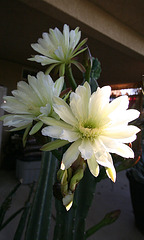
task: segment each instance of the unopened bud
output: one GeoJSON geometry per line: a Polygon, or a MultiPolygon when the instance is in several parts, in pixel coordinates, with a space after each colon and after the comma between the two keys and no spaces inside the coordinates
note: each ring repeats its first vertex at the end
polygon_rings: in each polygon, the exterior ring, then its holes
{"type": "Polygon", "coordinates": [[[104,225],[107,225],[112,223],[116,221],[120,215],[121,211],[120,210],[117,210],[113,211],[105,215],[104,220],[103,218],[104,225]]]}
{"type": "Polygon", "coordinates": [[[72,177],[73,171],[71,167],[70,166],[67,170],[68,176],[68,183],[72,177]]]}
{"type": "Polygon", "coordinates": [[[67,171],[68,170],[64,170],[64,171],[61,181],[61,192],[63,196],[67,195],[68,189],[68,183],[67,176],[68,178],[67,171]]]}
{"type": "Polygon", "coordinates": [[[83,163],[83,165],[75,171],[75,172],[72,178],[71,179],[70,183],[70,187],[69,187],[72,192],[75,191],[76,186],[83,177],[85,168],[85,163],[83,163]]]}
{"type": "Polygon", "coordinates": [[[60,169],[59,169],[57,173],[57,178],[58,182],[61,182],[64,172],[64,170],[60,169]]]}
{"type": "Polygon", "coordinates": [[[63,203],[63,204],[66,208],[67,211],[70,209],[73,203],[73,197],[74,197],[72,192],[70,190],[67,195],[62,199],[63,203]]]}

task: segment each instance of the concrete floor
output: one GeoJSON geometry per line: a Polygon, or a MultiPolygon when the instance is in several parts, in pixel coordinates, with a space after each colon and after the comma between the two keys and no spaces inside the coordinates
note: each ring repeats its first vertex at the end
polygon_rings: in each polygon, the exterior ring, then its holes
{"type": "MultiPolygon", "coordinates": [[[[119,218],[116,222],[112,224],[102,228],[94,235],[88,238],[90,240],[140,240],[144,240],[144,235],[141,234],[135,226],[134,219],[129,190],[129,184],[125,172],[117,173],[117,180],[115,184],[114,184],[108,179],[100,182],[97,186],[96,192],[93,203],[89,212],[87,220],[87,228],[88,228],[99,222],[104,216],[107,213],[117,209],[121,209],[121,213],[119,218]]],[[[5,197],[17,182],[17,180],[15,176],[15,172],[0,170],[0,204],[5,197]]],[[[9,210],[6,217],[22,206],[28,196],[29,188],[27,185],[22,185],[19,189],[14,196],[11,208],[9,210]]],[[[0,240],[13,240],[13,238],[20,216],[18,216],[10,223],[0,233],[0,240]]]]}

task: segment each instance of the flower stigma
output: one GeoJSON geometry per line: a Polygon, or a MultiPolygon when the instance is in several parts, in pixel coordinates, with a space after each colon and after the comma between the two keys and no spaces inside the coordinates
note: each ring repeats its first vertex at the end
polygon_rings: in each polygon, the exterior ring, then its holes
{"type": "Polygon", "coordinates": [[[96,127],[94,127],[96,126],[92,123],[87,122],[83,124],[79,124],[78,130],[81,136],[81,139],[88,139],[92,141],[96,138],[101,134],[101,129],[96,127]]]}

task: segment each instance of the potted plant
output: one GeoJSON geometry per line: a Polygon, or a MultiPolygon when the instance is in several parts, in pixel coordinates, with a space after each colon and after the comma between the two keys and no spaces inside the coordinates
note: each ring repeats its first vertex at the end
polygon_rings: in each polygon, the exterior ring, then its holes
{"type": "Polygon", "coordinates": [[[138,229],[144,234],[144,127],[142,127],[141,142],[141,153],[139,157],[138,156],[137,164],[136,164],[128,171],[127,172],[127,176],[129,180],[130,188],[131,199],[135,218],[135,223],[138,229]]]}

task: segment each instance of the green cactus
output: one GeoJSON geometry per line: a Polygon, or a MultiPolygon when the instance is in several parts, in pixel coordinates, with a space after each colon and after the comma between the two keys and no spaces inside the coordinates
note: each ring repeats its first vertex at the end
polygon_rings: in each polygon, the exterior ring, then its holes
{"type": "MultiPolygon", "coordinates": [[[[67,212],[65,208],[60,201],[56,200],[56,211],[57,213],[56,218],[56,222],[53,240],[68,240],[66,239],[73,240],[84,240],[86,236],[85,225],[85,221],[90,207],[94,196],[96,185],[97,182],[104,177],[105,173],[104,174],[103,170],[98,179],[93,176],[92,176],[87,167],[84,174],[83,169],[78,169],[75,173],[74,177],[72,178],[71,179],[70,184],[69,186],[71,191],[75,190],[76,185],[80,180],[80,182],[77,187],[74,197],[73,205],[69,211],[67,212]]],[[[88,53],[86,57],[86,61],[85,65],[86,67],[86,71],[84,75],[86,81],[87,80],[91,84],[92,92],[96,90],[98,86],[97,80],[100,75],[101,70],[99,61],[96,59],[92,59],[89,50],[88,53]]],[[[61,175],[60,171],[59,173],[59,177],[61,175]]]]}
{"type": "Polygon", "coordinates": [[[49,234],[51,215],[52,204],[53,190],[53,185],[55,178],[56,171],[57,165],[57,161],[55,157],[53,156],[51,152],[44,152],[42,160],[42,164],[40,176],[33,203],[31,213],[29,219],[27,228],[26,233],[25,240],[48,240],[49,238],[49,234]]]}

